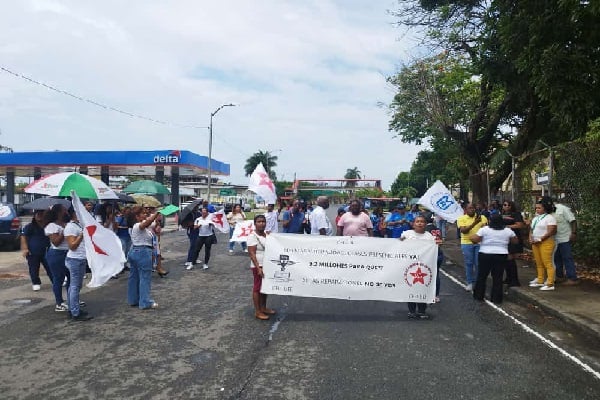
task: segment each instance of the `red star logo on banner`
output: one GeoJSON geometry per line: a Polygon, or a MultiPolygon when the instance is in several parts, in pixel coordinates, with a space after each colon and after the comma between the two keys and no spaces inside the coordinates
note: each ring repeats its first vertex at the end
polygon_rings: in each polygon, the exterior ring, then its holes
{"type": "Polygon", "coordinates": [[[274,186],[272,182],[266,173],[258,173],[258,174],[260,178],[259,186],[262,185],[264,185],[270,188],[270,189],[273,193],[275,191],[274,186]]]}
{"type": "Polygon", "coordinates": [[[253,232],[253,228],[251,227],[241,227],[242,233],[238,236],[241,237],[247,236],[253,232]]]}
{"type": "Polygon", "coordinates": [[[410,275],[412,275],[414,279],[413,280],[413,284],[417,283],[421,282],[419,283],[425,284],[424,279],[424,278],[429,275],[423,272],[422,272],[420,267],[418,267],[416,272],[410,272],[410,275]]]}
{"type": "Polygon", "coordinates": [[[86,229],[89,235],[95,251],[96,253],[104,255],[108,255],[105,251],[100,248],[94,241],[94,237],[93,236],[98,228],[94,225],[90,225],[86,227],[86,229]]]}
{"type": "Polygon", "coordinates": [[[223,227],[223,214],[219,213],[220,214],[215,214],[212,219],[212,222],[219,225],[219,226],[223,227]]]}

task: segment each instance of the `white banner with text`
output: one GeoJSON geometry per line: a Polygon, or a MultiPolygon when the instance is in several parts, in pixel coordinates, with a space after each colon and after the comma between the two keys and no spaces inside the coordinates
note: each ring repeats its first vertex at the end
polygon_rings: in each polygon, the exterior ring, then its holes
{"type": "Polygon", "coordinates": [[[378,300],[396,302],[416,302],[433,303],[435,298],[435,284],[437,273],[437,246],[433,241],[423,240],[407,240],[367,237],[331,237],[316,235],[284,234],[279,233],[267,235],[263,265],[264,276],[261,293],[270,294],[354,300],[378,300]]]}

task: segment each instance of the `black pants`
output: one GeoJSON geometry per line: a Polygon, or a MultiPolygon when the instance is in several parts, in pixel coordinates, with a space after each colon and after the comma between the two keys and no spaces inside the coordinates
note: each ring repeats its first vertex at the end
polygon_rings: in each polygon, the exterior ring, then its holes
{"type": "Polygon", "coordinates": [[[410,313],[415,313],[417,309],[419,314],[425,313],[427,307],[427,303],[420,303],[408,302],[408,308],[410,313]]]}
{"type": "Polygon", "coordinates": [[[491,301],[498,304],[502,302],[503,296],[503,285],[502,280],[507,259],[507,254],[488,254],[480,252],[478,260],[479,262],[477,279],[473,293],[474,300],[483,300],[485,295],[487,278],[491,271],[492,280],[491,301]]]}
{"type": "Polygon", "coordinates": [[[192,262],[195,262],[198,258],[200,251],[204,245],[205,249],[204,264],[208,264],[210,257],[211,250],[213,238],[212,234],[209,236],[198,236],[195,242],[195,246],[194,255],[192,258],[192,262]]]}

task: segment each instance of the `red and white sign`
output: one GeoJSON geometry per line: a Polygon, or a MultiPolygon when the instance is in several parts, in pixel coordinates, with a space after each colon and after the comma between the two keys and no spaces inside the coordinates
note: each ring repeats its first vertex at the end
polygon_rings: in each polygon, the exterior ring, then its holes
{"type": "Polygon", "coordinates": [[[438,248],[434,241],[424,240],[406,240],[366,237],[334,237],[310,235],[284,234],[271,234],[267,236],[263,264],[264,275],[261,292],[271,294],[353,300],[377,300],[395,302],[433,303],[435,298],[435,284],[437,272],[437,258],[438,248]]]}
{"type": "Polygon", "coordinates": [[[229,242],[246,242],[249,235],[253,233],[255,229],[254,227],[254,223],[251,219],[246,221],[236,223],[233,234],[229,242]]]}

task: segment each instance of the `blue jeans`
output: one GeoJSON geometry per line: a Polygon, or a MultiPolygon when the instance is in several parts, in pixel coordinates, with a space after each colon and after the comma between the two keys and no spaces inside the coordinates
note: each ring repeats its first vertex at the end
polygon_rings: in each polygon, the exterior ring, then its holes
{"type": "Polygon", "coordinates": [[[31,281],[33,285],[41,285],[41,280],[39,276],[40,263],[44,268],[51,283],[52,281],[52,274],[50,270],[47,262],[45,258],[45,254],[29,254],[26,258],[28,265],[31,281]]]}
{"type": "Polygon", "coordinates": [[[465,269],[467,284],[475,284],[477,280],[478,270],[478,257],[480,245],[478,244],[461,244],[461,249],[464,257],[465,269]]]}
{"type": "MultiPolygon", "coordinates": [[[[229,250],[233,250],[234,246],[236,242],[229,241],[229,250]]],[[[235,228],[234,227],[230,227],[230,232],[229,237],[231,240],[235,228]]],[[[240,242],[241,246],[243,250],[246,250],[247,246],[246,242],[240,242]]]]}
{"type": "Polygon", "coordinates": [[[66,266],[70,273],[70,283],[67,291],[69,302],[69,310],[72,316],[78,316],[80,313],[80,291],[82,286],[87,264],[87,259],[79,259],[67,257],[65,261],[66,266]]]}
{"type": "Polygon", "coordinates": [[[138,305],[140,309],[145,309],[151,307],[154,302],[150,297],[152,266],[152,256],[153,248],[144,246],[132,246],[128,254],[128,260],[130,268],[128,283],[127,301],[129,305],[133,306],[138,305]]]}
{"type": "Polygon", "coordinates": [[[52,275],[52,287],[55,298],[56,305],[64,304],[64,299],[62,295],[62,285],[66,276],[67,280],[67,288],[70,284],[70,275],[68,270],[65,265],[65,261],[67,250],[59,250],[50,248],[46,254],[46,259],[52,275]]]}
{"type": "Polygon", "coordinates": [[[577,280],[576,270],[572,253],[572,247],[570,242],[565,242],[561,243],[558,243],[554,254],[554,263],[556,271],[556,278],[564,278],[564,273],[566,270],[566,275],[567,279],[572,280],[577,280]]]}
{"type": "Polygon", "coordinates": [[[195,262],[197,261],[194,259],[196,243],[198,236],[198,231],[196,230],[192,230],[192,232],[187,234],[189,241],[189,245],[187,257],[186,262],[196,263],[195,262]]]}

